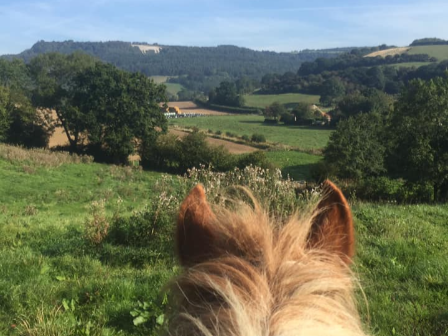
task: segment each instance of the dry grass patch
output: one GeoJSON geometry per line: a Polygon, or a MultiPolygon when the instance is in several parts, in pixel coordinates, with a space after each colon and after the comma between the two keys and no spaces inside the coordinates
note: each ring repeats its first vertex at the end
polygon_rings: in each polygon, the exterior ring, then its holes
{"type": "Polygon", "coordinates": [[[22,147],[3,144],[0,144],[0,158],[1,158],[13,163],[19,162],[34,166],[51,167],[57,167],[63,164],[74,163],[89,163],[93,162],[93,157],[84,155],[83,157],[75,154],[71,154],[64,152],[54,152],[47,149],[26,149],[22,147]]]}
{"type": "Polygon", "coordinates": [[[412,48],[408,47],[400,47],[398,48],[394,48],[383,50],[377,51],[364,56],[365,57],[374,57],[378,56],[385,57],[391,55],[389,56],[399,55],[407,52],[412,48]]]}

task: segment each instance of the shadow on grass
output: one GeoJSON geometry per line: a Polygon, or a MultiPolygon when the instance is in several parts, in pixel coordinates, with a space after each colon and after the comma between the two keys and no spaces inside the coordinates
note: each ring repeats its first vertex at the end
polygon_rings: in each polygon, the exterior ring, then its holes
{"type": "Polygon", "coordinates": [[[316,162],[311,164],[305,164],[301,165],[287,166],[281,169],[283,177],[287,177],[289,174],[289,177],[296,181],[309,181],[313,180],[312,174],[313,170],[315,170],[317,166],[316,162]]]}

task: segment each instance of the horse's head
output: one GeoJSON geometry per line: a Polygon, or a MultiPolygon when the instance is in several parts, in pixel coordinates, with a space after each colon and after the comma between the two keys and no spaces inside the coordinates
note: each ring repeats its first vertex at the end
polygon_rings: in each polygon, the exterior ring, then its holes
{"type": "Polygon", "coordinates": [[[350,208],[341,191],[328,180],[324,185],[324,196],[313,210],[292,216],[286,224],[279,225],[253,200],[253,206],[242,206],[232,210],[209,206],[203,187],[199,185],[194,188],[182,203],[178,217],[176,241],[178,255],[184,271],[173,288],[178,288],[178,314],[172,324],[171,333],[181,335],[259,335],[326,334],[363,335],[352,296],[352,275],[349,268],[354,252],[354,229],[350,208]]]}

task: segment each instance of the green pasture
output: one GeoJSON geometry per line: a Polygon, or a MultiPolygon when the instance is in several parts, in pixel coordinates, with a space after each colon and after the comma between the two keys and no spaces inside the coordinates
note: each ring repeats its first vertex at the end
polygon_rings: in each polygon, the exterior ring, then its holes
{"type": "Polygon", "coordinates": [[[393,67],[399,69],[397,68],[404,67],[413,67],[417,68],[423,66],[425,66],[433,63],[429,62],[403,62],[405,63],[400,63],[384,65],[386,66],[384,67],[388,66],[393,67]]]}
{"type": "Polygon", "coordinates": [[[282,104],[290,104],[302,102],[310,104],[318,104],[320,96],[318,95],[312,95],[296,93],[287,93],[285,94],[279,94],[275,95],[271,94],[258,94],[244,95],[245,105],[249,107],[253,107],[264,108],[274,102],[278,102],[282,104]]]}
{"type": "MultiPolygon", "coordinates": [[[[58,167],[47,168],[25,162],[11,162],[0,158],[0,335],[12,336],[17,335],[107,335],[111,336],[154,335],[154,330],[142,325],[134,326],[132,313],[146,312],[150,321],[160,315],[163,304],[160,294],[165,284],[178,270],[172,251],[172,236],[166,246],[156,245],[157,235],[144,246],[120,245],[107,242],[97,246],[85,240],[84,224],[93,219],[89,209],[93,201],[104,200],[109,220],[117,213],[124,216],[141,209],[155,194],[156,181],[160,180],[161,174],[119,167],[96,164],[64,164],[58,167]]],[[[370,204],[354,202],[354,211],[357,242],[357,254],[353,268],[359,279],[368,303],[368,314],[363,295],[358,296],[362,319],[373,335],[417,335],[424,336],[448,334],[448,317],[446,304],[448,300],[448,205],[414,205],[370,204]]],[[[316,163],[319,157],[292,152],[268,152],[269,157],[284,168],[316,163]]],[[[167,222],[169,232],[174,224],[174,218],[167,222]]]]}
{"type": "Polygon", "coordinates": [[[184,88],[181,84],[177,83],[165,83],[163,84],[167,87],[167,91],[172,94],[175,95],[179,92],[184,88]]]}
{"type": "Polygon", "coordinates": [[[158,84],[162,83],[166,83],[166,81],[171,77],[167,76],[150,76],[150,78],[154,80],[154,82],[158,84]]]}
{"type": "Polygon", "coordinates": [[[441,61],[448,59],[448,45],[430,45],[426,46],[421,46],[411,47],[411,49],[406,53],[411,54],[427,54],[432,57],[434,57],[441,61]]]}
{"type": "Polygon", "coordinates": [[[315,166],[323,157],[315,155],[294,151],[267,151],[266,154],[267,158],[275,165],[282,170],[282,173],[284,177],[290,176],[289,177],[296,181],[308,180],[312,180],[312,171],[315,166]]]}
{"type": "Polygon", "coordinates": [[[195,126],[204,130],[221,131],[223,135],[226,132],[231,132],[239,136],[246,135],[250,136],[255,133],[263,134],[269,142],[282,144],[306,150],[317,149],[322,149],[327,143],[332,130],[325,128],[315,128],[302,126],[272,125],[263,123],[265,117],[250,115],[232,115],[230,116],[211,116],[196,118],[171,119],[171,125],[178,125],[182,127],[189,126],[195,126]]]}

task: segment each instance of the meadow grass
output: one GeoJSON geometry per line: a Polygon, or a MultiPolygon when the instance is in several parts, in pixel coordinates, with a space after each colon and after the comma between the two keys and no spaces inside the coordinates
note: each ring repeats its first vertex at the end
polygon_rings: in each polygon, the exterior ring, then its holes
{"type": "Polygon", "coordinates": [[[303,102],[310,104],[318,104],[320,96],[318,95],[312,95],[296,93],[287,93],[285,94],[279,94],[275,95],[271,94],[258,94],[244,95],[245,105],[249,107],[255,107],[264,108],[274,102],[278,102],[282,104],[287,104],[303,102]]]}
{"type": "Polygon", "coordinates": [[[131,311],[138,305],[138,301],[155,301],[162,286],[173,274],[174,261],[172,254],[160,257],[160,251],[104,243],[100,250],[84,238],[84,224],[91,216],[88,209],[92,201],[105,200],[108,218],[118,211],[123,215],[129,214],[134,210],[142,208],[153,194],[154,185],[160,177],[159,173],[144,172],[126,167],[109,166],[97,164],[67,163],[54,167],[35,164],[32,169],[22,161],[13,162],[0,158],[0,335],[139,335],[143,330],[133,325],[131,311]]]}
{"type": "MultiPolygon", "coordinates": [[[[89,163],[64,163],[60,165],[45,165],[35,160],[32,166],[22,160],[0,160],[0,335],[154,335],[158,325],[134,325],[133,318],[140,316],[155,320],[163,310],[163,286],[177,271],[173,250],[173,236],[168,234],[160,238],[158,229],[144,245],[117,244],[108,240],[97,246],[85,238],[85,225],[93,218],[89,208],[93,201],[105,200],[107,219],[112,224],[114,216],[125,217],[131,214],[138,217],[147,202],[164,193],[180,196],[192,185],[200,181],[210,188],[225,185],[223,175],[193,171],[183,184],[162,182],[173,178],[129,168],[89,163]]],[[[361,294],[360,303],[363,321],[370,324],[374,335],[446,335],[448,331],[448,317],[446,307],[448,300],[448,205],[412,205],[372,204],[355,202],[353,209],[356,221],[357,255],[354,265],[369,304],[370,321],[361,294]]],[[[242,179],[269,197],[275,208],[284,192],[286,203],[294,194],[292,183],[278,184],[275,179],[265,185],[263,178],[266,174],[253,169],[241,173],[242,179]]],[[[296,152],[274,152],[266,154],[286,167],[291,163],[313,162],[319,158],[296,152]]],[[[165,212],[165,232],[173,232],[176,202],[168,212],[164,206],[156,208],[160,216],[165,212]]],[[[227,183],[241,180],[236,173],[227,183]]]]}
{"type": "Polygon", "coordinates": [[[167,81],[170,77],[168,76],[150,76],[150,78],[154,80],[154,82],[158,84],[162,83],[166,83],[167,81]]]}
{"type": "Polygon", "coordinates": [[[184,88],[181,84],[177,83],[165,83],[163,84],[167,87],[167,91],[172,94],[175,95],[179,92],[184,88]]]}
{"type": "Polygon", "coordinates": [[[267,141],[274,143],[278,143],[305,150],[316,149],[321,149],[326,146],[332,130],[325,128],[317,128],[302,126],[275,125],[263,123],[265,117],[250,115],[234,115],[230,116],[211,116],[196,118],[191,118],[173,119],[170,121],[171,125],[178,125],[183,127],[188,126],[195,126],[204,130],[220,131],[224,134],[228,131],[239,136],[246,135],[250,136],[255,133],[259,133],[264,135],[267,141]]]}
{"type": "MultiPolygon", "coordinates": [[[[357,247],[358,252],[355,261],[355,270],[360,274],[361,284],[368,300],[371,330],[378,335],[448,335],[448,260],[447,256],[448,246],[448,205],[412,205],[366,204],[361,203],[354,206],[354,211],[358,242],[357,247]]],[[[363,308],[363,315],[367,317],[367,312],[363,308]]]]}
{"type": "Polygon", "coordinates": [[[315,166],[322,158],[321,156],[315,155],[294,151],[267,151],[266,155],[269,161],[270,161],[279,168],[280,168],[284,177],[289,177],[296,181],[312,180],[312,171],[315,166]]]}
{"type": "Polygon", "coordinates": [[[448,59],[448,45],[430,45],[426,46],[419,46],[411,47],[411,49],[406,53],[411,54],[427,54],[432,57],[434,57],[441,61],[448,59]]]}
{"type": "Polygon", "coordinates": [[[393,67],[399,69],[397,68],[404,67],[413,67],[418,68],[422,66],[425,66],[433,63],[429,62],[403,62],[405,63],[400,63],[384,65],[386,66],[384,67],[388,66],[393,67]]]}

